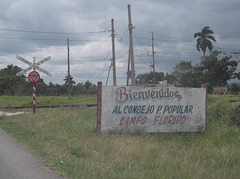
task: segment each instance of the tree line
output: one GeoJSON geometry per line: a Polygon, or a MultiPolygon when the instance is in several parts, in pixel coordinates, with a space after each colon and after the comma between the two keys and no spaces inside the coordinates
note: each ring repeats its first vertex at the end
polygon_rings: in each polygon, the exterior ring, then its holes
{"type": "MultiPolygon", "coordinates": [[[[162,81],[167,80],[167,84],[177,87],[200,87],[204,84],[207,84],[209,92],[212,92],[212,88],[215,86],[226,86],[229,80],[234,79],[240,79],[240,73],[237,69],[239,61],[233,60],[231,56],[225,56],[222,52],[218,51],[212,51],[209,56],[204,56],[199,64],[193,65],[191,61],[182,61],[176,64],[174,68],[173,67],[173,72],[164,74],[163,72],[155,72],[156,81],[162,81]]],[[[5,68],[0,70],[0,95],[11,95],[28,96],[32,95],[32,84],[28,81],[26,76],[16,76],[16,73],[20,72],[22,69],[16,66],[9,65],[5,68]]],[[[44,83],[43,79],[36,83],[37,95],[56,96],[68,95],[68,82],[67,76],[62,80],[66,82],[61,85],[50,82],[49,84],[44,83]]],[[[70,75],[71,95],[75,96],[86,95],[95,95],[97,92],[97,86],[89,81],[84,82],[80,83],[76,83],[70,75]]],[[[149,72],[151,73],[146,73],[137,75],[136,80],[137,85],[142,85],[153,84],[153,72],[149,72]]],[[[234,92],[238,92],[240,88],[239,84],[235,84],[235,83],[230,86],[230,89],[234,92]]]]}
{"type": "MultiPolygon", "coordinates": [[[[27,81],[27,77],[23,75],[19,76],[16,76],[16,72],[17,73],[23,70],[17,66],[9,65],[5,68],[0,70],[0,95],[12,95],[27,96],[31,96],[32,94],[32,86],[31,82],[27,81]]],[[[65,80],[65,84],[59,85],[60,84],[55,84],[51,82],[48,84],[44,83],[43,79],[41,79],[36,83],[37,95],[56,96],[68,95],[68,83],[66,79],[68,77],[65,77],[64,82],[65,80]]],[[[75,84],[72,77],[70,77],[71,89],[71,95],[92,95],[96,94],[97,90],[97,86],[89,81],[87,81],[83,83],[79,83],[75,84]]]]}
{"type": "MultiPolygon", "coordinates": [[[[191,61],[182,61],[176,64],[174,68],[173,67],[173,72],[164,74],[163,72],[156,73],[156,81],[162,81],[167,80],[168,85],[171,85],[177,87],[201,87],[203,83],[208,85],[208,91],[211,92],[214,86],[224,86],[228,85],[228,81],[232,79],[240,79],[240,73],[237,69],[239,61],[233,60],[231,56],[225,56],[222,52],[218,51],[214,51],[208,56],[203,57],[199,64],[193,65],[191,61]]],[[[139,74],[136,78],[137,83],[142,85],[147,84],[152,84],[154,80],[153,79],[153,72],[149,72],[151,73],[139,74]]],[[[240,90],[240,85],[235,83],[230,86],[231,90],[236,91],[240,90]]]]}

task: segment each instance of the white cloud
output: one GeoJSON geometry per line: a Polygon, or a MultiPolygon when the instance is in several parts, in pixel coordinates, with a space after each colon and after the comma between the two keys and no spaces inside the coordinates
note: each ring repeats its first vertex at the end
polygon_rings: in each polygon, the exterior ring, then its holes
{"type": "MultiPolygon", "coordinates": [[[[213,44],[216,47],[220,46],[228,53],[235,51],[240,51],[240,36],[238,31],[240,28],[239,20],[240,16],[240,2],[236,0],[222,1],[224,0],[203,0],[199,1],[195,0],[174,1],[152,0],[147,1],[141,0],[118,0],[114,1],[106,0],[101,1],[91,0],[1,0],[0,5],[0,68],[4,68],[9,64],[15,64],[23,68],[27,67],[17,61],[16,56],[18,54],[30,60],[35,56],[39,60],[51,55],[52,60],[41,66],[53,73],[51,78],[43,75],[45,82],[62,83],[67,71],[67,47],[66,39],[70,38],[70,54],[72,74],[76,82],[84,82],[88,80],[95,82],[99,80],[107,81],[106,80],[111,58],[111,41],[110,32],[100,32],[111,29],[111,18],[115,19],[116,43],[117,71],[118,83],[122,84],[126,84],[126,76],[128,56],[128,32],[126,32],[128,25],[128,15],[127,4],[131,4],[132,20],[134,27],[134,38],[136,70],[136,74],[150,72],[150,65],[152,64],[151,47],[151,32],[154,32],[156,57],[156,70],[166,72],[172,71],[172,67],[181,60],[192,60],[195,64],[201,57],[202,53],[197,51],[195,45],[196,40],[193,36],[194,33],[200,31],[205,25],[209,25],[214,32],[217,42],[213,44]],[[68,32],[73,32],[73,34],[45,33],[31,33],[26,31],[68,32]],[[19,29],[27,32],[23,32],[4,30],[5,29],[19,29]],[[100,33],[87,33],[89,32],[98,32],[100,33]]],[[[112,82],[110,74],[109,84],[113,83],[112,82]]]]}

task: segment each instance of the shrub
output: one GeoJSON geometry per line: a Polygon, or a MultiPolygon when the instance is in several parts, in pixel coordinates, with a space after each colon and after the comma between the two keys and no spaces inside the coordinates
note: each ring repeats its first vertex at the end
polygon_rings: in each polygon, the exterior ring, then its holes
{"type": "Polygon", "coordinates": [[[240,90],[240,86],[238,84],[234,83],[233,83],[230,88],[230,91],[235,94],[238,94],[240,90]]]}
{"type": "Polygon", "coordinates": [[[235,125],[240,126],[240,105],[234,108],[236,109],[233,109],[233,115],[230,119],[230,125],[235,125]]]}

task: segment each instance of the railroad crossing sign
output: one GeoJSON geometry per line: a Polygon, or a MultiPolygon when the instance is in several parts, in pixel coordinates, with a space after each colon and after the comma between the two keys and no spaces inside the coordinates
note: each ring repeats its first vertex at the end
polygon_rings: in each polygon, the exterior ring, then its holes
{"type": "Polygon", "coordinates": [[[28,78],[31,83],[36,83],[40,80],[40,76],[38,72],[36,71],[31,71],[33,72],[29,73],[28,78]]]}
{"type": "Polygon", "coordinates": [[[49,76],[51,76],[51,73],[45,70],[38,66],[40,65],[50,60],[51,60],[51,56],[48,57],[42,60],[37,63],[36,64],[35,59],[34,57],[33,63],[32,63],[25,59],[17,55],[16,58],[21,61],[31,66],[27,68],[16,74],[17,76],[21,76],[21,75],[26,73],[28,71],[32,69],[35,71],[35,69],[36,69],[48,75],[49,76]]]}

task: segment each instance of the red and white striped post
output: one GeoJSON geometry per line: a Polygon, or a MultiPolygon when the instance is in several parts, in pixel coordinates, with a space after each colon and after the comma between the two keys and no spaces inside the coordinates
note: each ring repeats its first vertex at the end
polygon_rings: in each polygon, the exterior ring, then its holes
{"type": "Polygon", "coordinates": [[[34,82],[33,84],[33,113],[37,112],[36,111],[36,86],[34,82]]]}
{"type": "MultiPolygon", "coordinates": [[[[36,109],[36,90],[35,81],[33,84],[33,112],[35,115],[36,109]]],[[[33,67],[34,65],[33,71],[35,71],[36,59],[37,58],[33,57],[33,67]]]]}

